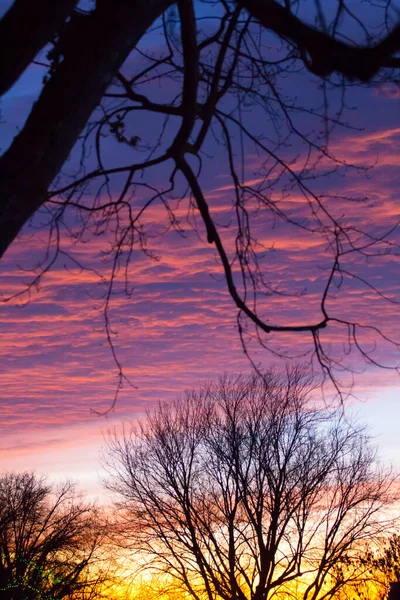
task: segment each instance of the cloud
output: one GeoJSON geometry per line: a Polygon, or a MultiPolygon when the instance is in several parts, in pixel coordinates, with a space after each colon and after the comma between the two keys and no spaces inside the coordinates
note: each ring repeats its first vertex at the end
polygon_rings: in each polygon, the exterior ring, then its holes
{"type": "MultiPolygon", "coordinates": [[[[111,264],[106,255],[113,238],[88,236],[88,243],[77,245],[62,230],[63,248],[88,269],[82,271],[65,256],[61,256],[39,286],[25,296],[0,305],[1,361],[0,439],[5,440],[0,458],[3,465],[49,466],[55,473],[57,464],[63,464],[63,472],[67,472],[70,458],[77,473],[96,469],[95,458],[104,428],[125,418],[135,419],[161,400],[167,400],[226,371],[245,372],[250,368],[238,338],[235,306],[226,289],[221,264],[212,245],[207,244],[204,228],[197,213],[198,234],[192,229],[196,211],[185,195],[173,204],[183,235],[169,229],[165,206],[156,203],[146,212],[142,225],[148,233],[147,248],[158,260],[154,260],[137,248],[132,255],[129,270],[132,295],[124,296],[122,276],[110,305],[112,339],[127,376],[136,388],[125,382],[115,411],[105,422],[90,411],[110,408],[117,384],[117,369],[105,336],[104,299],[107,289],[96,273],[110,274],[111,264]]],[[[259,299],[258,312],[268,323],[315,323],[322,318],[320,301],[333,259],[324,234],[307,232],[276,218],[265,206],[260,209],[249,199],[253,225],[252,234],[259,244],[259,258],[266,282],[281,295],[266,294],[259,299]]],[[[398,218],[400,128],[371,128],[366,132],[350,132],[335,139],[332,150],[337,157],[358,168],[341,166],[336,173],[311,182],[335,217],[348,220],[355,227],[377,233],[391,227],[398,218]],[[375,164],[371,171],[359,168],[375,164]]],[[[358,279],[346,276],[343,282],[337,280],[326,303],[338,318],[355,318],[365,324],[381,326],[383,331],[400,340],[399,306],[386,302],[358,279]]],[[[26,235],[9,250],[2,264],[2,297],[19,292],[32,277],[25,269],[36,266],[43,256],[45,231],[27,228],[26,235]]],[[[226,178],[223,161],[215,161],[203,177],[206,196],[232,261],[235,247],[235,209],[231,183],[226,178]]],[[[384,255],[368,258],[350,254],[343,259],[343,267],[363,277],[394,299],[399,298],[398,256],[384,255]]],[[[283,197],[279,190],[268,189],[268,198],[301,223],[312,223],[312,207],[296,188],[290,188],[283,197]]],[[[290,334],[264,336],[262,340],[281,353],[301,355],[312,349],[312,338],[290,334]]],[[[391,373],[373,369],[363,372],[357,380],[362,395],[396,385],[391,373]]],[[[359,330],[359,342],[379,360],[396,361],[394,347],[378,341],[370,329],[359,330]]],[[[321,338],[336,356],[342,355],[347,333],[346,327],[336,323],[322,332],[321,338]]],[[[246,175],[248,186],[262,186],[266,180],[253,172],[262,163],[258,157],[249,157],[246,175]]],[[[278,359],[248,339],[254,360],[265,367],[278,359]]],[[[352,356],[346,364],[362,371],[366,365],[352,356]]],[[[232,263],[239,290],[241,284],[236,263],[232,263]]],[[[135,206],[143,204],[145,198],[137,192],[135,206]]],[[[328,165],[320,163],[318,174],[324,174],[328,165]]]]}
{"type": "Polygon", "coordinates": [[[374,89],[376,95],[381,98],[392,100],[397,100],[400,96],[400,89],[398,85],[394,84],[386,84],[374,89]]]}

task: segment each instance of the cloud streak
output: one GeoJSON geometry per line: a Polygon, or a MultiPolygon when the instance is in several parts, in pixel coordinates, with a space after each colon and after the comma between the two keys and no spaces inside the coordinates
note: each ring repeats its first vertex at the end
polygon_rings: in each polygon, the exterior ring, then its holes
{"type": "MultiPolygon", "coordinates": [[[[154,261],[138,249],[132,254],[129,276],[134,291],[127,298],[120,284],[110,306],[114,345],[126,374],[137,388],[123,387],[116,411],[103,421],[90,411],[109,408],[116,388],[116,370],[105,335],[103,307],[105,288],[95,271],[110,272],[110,263],[105,261],[105,239],[92,237],[87,244],[75,245],[66,239],[64,248],[89,269],[81,271],[72,261],[62,255],[36,291],[0,306],[0,359],[1,369],[0,438],[10,440],[0,448],[2,468],[26,466],[52,467],[62,464],[64,473],[73,461],[75,472],[91,473],[103,429],[126,418],[135,419],[160,400],[166,400],[227,370],[235,372],[247,371],[250,366],[242,351],[236,327],[236,311],[226,290],[222,270],[214,248],[206,244],[201,224],[197,235],[186,215],[193,215],[185,198],[176,209],[183,235],[166,230],[166,208],[156,204],[145,213],[144,224],[150,232],[165,232],[148,240],[148,250],[159,258],[154,261]]],[[[330,209],[338,216],[345,214],[358,227],[380,233],[393,226],[398,218],[400,128],[373,129],[369,132],[346,134],[334,140],[332,151],[342,162],[357,166],[376,165],[370,170],[341,166],[336,174],[316,182],[330,209]],[[359,200],[350,203],[343,198],[350,196],[359,200]]],[[[260,300],[259,313],[272,322],[296,323],[306,320],[316,321],[321,317],[319,304],[332,258],[324,236],[310,234],[274,220],[269,212],[257,221],[253,233],[263,247],[260,258],[267,281],[284,294],[268,296],[260,300]]],[[[399,306],[385,301],[358,279],[346,277],[341,288],[327,300],[336,316],[360,319],[364,324],[379,325],[383,331],[400,339],[399,306]]],[[[40,229],[26,235],[11,248],[2,264],[1,287],[4,297],[20,292],[32,275],[15,267],[19,264],[25,269],[36,265],[42,255],[44,232],[40,229]]],[[[347,266],[395,300],[399,298],[398,256],[381,255],[367,260],[360,256],[349,256],[347,266]]],[[[210,173],[206,183],[207,198],[229,248],[234,248],[234,231],[224,227],[232,222],[232,186],[226,182],[225,173],[210,173]]],[[[358,378],[360,394],[395,385],[392,374],[371,369],[358,378]]],[[[298,219],[306,216],[305,199],[296,191],[282,198],[269,196],[298,219]]],[[[279,337],[279,351],[301,355],[312,347],[311,340],[292,335],[279,337]]],[[[359,341],[380,360],[395,361],[392,348],[384,344],[373,350],[374,335],[365,330],[359,341]]],[[[345,329],[331,326],[321,334],[326,343],[342,349],[345,329]]],[[[249,341],[255,360],[266,366],[276,359],[249,341]]],[[[259,159],[249,156],[247,185],[263,185],[265,179],[251,175],[259,159]]],[[[349,366],[364,367],[349,360],[349,366]]],[[[138,194],[137,205],[144,200],[138,194]]],[[[325,164],[318,166],[322,174],[325,164]]]]}

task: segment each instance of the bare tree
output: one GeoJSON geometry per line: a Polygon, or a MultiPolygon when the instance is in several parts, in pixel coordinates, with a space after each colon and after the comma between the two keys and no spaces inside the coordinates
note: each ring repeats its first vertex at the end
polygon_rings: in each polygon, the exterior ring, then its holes
{"type": "Polygon", "coordinates": [[[386,579],[386,584],[395,583],[395,582],[400,583],[400,537],[398,533],[394,533],[387,542],[384,548],[372,555],[370,554],[368,558],[370,559],[372,565],[376,568],[380,570],[386,579]]]}
{"type": "Polygon", "coordinates": [[[230,296],[238,312],[238,327],[245,352],[249,354],[249,340],[255,339],[271,352],[281,354],[279,342],[287,333],[309,338],[311,353],[332,380],[335,367],[342,368],[342,357],[355,348],[363,360],[375,366],[393,367],[371,349],[371,338],[389,345],[392,352],[400,350],[396,340],[373,324],[335,312],[333,297],[345,280],[360,283],[380,297],[396,303],[353,266],[354,256],[370,262],[397,250],[396,225],[378,233],[374,227],[363,230],[336,205],[337,195],[324,193],[314,182],[324,163],[323,175],[349,168],[331,153],[329,142],[332,129],[341,125],[346,82],[362,81],[374,86],[380,79],[390,79],[398,66],[399,26],[391,2],[369,3],[378,27],[370,30],[352,3],[336,1],[327,13],[319,0],[309,4],[297,0],[221,2],[211,11],[206,1],[197,15],[192,0],[180,0],[176,6],[169,0],[100,0],[93,10],[82,11],[73,1],[35,3],[34,13],[40,27],[28,29],[33,6],[28,0],[16,0],[0,23],[0,38],[8,57],[0,78],[2,91],[8,89],[47,41],[51,44],[47,57],[42,58],[44,86],[24,126],[0,159],[0,256],[27,222],[44,203],[49,225],[49,239],[44,258],[32,283],[37,284],[63,252],[63,238],[70,233],[75,240],[107,233],[113,247],[108,253],[111,265],[104,305],[107,334],[122,383],[123,371],[112,344],[109,310],[115,287],[128,284],[130,261],[135,248],[146,250],[145,210],[159,202],[165,209],[167,227],[182,228],[176,209],[186,201],[189,221],[216,251],[230,296]],[[268,248],[260,242],[260,214],[265,220],[264,227],[270,230],[276,222],[319,239],[326,249],[317,266],[320,298],[297,323],[271,315],[271,295],[291,296],[293,311],[304,305],[303,292],[278,283],[272,269],[264,263],[268,248]],[[229,239],[219,225],[204,186],[204,167],[217,146],[223,149],[226,170],[231,179],[231,217],[233,236],[229,239]],[[304,105],[287,91],[286,81],[305,71],[313,78],[311,84],[321,101],[304,105]],[[326,328],[339,330],[346,346],[341,357],[331,351],[324,332],[326,328]],[[150,114],[158,130],[154,141],[137,134],[143,112],[150,114]],[[245,158],[248,151],[260,156],[254,182],[245,179],[245,158]],[[77,144],[82,158],[67,175],[60,170],[77,144]],[[160,37],[152,53],[139,43],[149,29],[160,37]],[[300,216],[284,205],[293,193],[303,198],[303,210],[300,216]],[[113,150],[124,148],[124,164],[115,164],[113,150]],[[160,98],[153,92],[156,80],[168,91],[160,98]],[[20,44],[22,26],[26,29],[25,44],[20,44]],[[249,108],[259,116],[255,122],[248,113],[249,108]],[[95,160],[88,158],[90,147],[94,149],[95,160]],[[354,40],[348,41],[348,31],[354,32],[354,40]]]}
{"type": "Polygon", "coordinates": [[[356,581],[350,588],[351,591],[356,591],[358,597],[367,599],[372,598],[387,598],[390,600],[395,600],[399,597],[400,591],[400,538],[397,532],[399,528],[396,528],[396,533],[393,533],[379,544],[371,544],[366,550],[358,559],[360,566],[364,567],[367,576],[364,581],[356,581]]]}
{"type": "Polygon", "coordinates": [[[85,505],[75,492],[72,484],[67,483],[55,491],[43,478],[31,473],[11,474],[0,477],[0,596],[5,600],[51,600],[56,599],[81,600],[91,600],[102,597],[103,587],[107,579],[100,551],[102,537],[99,527],[99,516],[92,506],[85,505]]]}
{"type": "Polygon", "coordinates": [[[366,570],[354,559],[364,552],[366,542],[381,535],[389,525],[382,510],[394,499],[390,489],[392,478],[376,465],[375,452],[362,429],[345,421],[342,414],[316,408],[310,396],[314,386],[299,368],[282,377],[273,372],[249,377],[226,377],[217,384],[189,394],[169,406],[163,404],[144,422],[121,435],[115,431],[110,435],[106,460],[112,476],[106,485],[118,494],[118,508],[123,516],[121,531],[129,547],[136,550],[147,567],[164,573],[193,598],[252,600],[291,594],[306,600],[332,597],[347,583],[359,577],[366,570]]]}

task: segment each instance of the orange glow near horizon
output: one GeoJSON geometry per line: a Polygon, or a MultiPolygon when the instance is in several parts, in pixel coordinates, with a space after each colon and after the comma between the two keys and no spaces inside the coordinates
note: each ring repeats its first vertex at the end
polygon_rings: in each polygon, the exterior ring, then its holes
{"type": "MultiPolygon", "coordinates": [[[[116,572],[117,580],[112,586],[106,588],[108,596],[120,600],[178,600],[189,600],[194,597],[178,582],[172,577],[160,571],[141,569],[140,574],[133,576],[125,564],[120,573],[116,572]]],[[[376,571],[362,574],[357,577],[349,577],[349,583],[336,592],[334,597],[343,600],[355,600],[360,598],[360,592],[365,600],[381,600],[385,598],[389,585],[389,581],[386,574],[376,571]]],[[[307,567],[303,566],[305,574],[279,587],[272,590],[273,597],[282,598],[293,598],[297,600],[302,600],[306,589],[311,580],[307,572],[307,567]]],[[[208,596],[201,582],[194,588],[199,598],[207,600],[208,596]]],[[[318,594],[317,599],[323,596],[329,588],[329,582],[327,582],[325,588],[318,594]]],[[[242,589],[246,596],[250,600],[247,589],[242,589]]],[[[215,598],[219,600],[220,596],[216,593],[215,598]]]]}

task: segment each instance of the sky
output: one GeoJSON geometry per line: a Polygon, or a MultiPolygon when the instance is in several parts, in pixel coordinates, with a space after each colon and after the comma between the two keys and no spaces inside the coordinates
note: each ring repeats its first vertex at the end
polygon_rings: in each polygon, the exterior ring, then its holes
{"type": "MultiPolygon", "coordinates": [[[[97,272],[109,273],[106,251],[112,238],[88,236],[84,243],[73,243],[66,235],[62,246],[69,255],[61,255],[39,285],[9,301],[9,297],[24,291],[32,278],[32,270],[43,257],[46,235],[46,213],[39,214],[7,252],[0,265],[0,471],[37,470],[56,482],[71,477],[88,495],[102,499],[100,456],[107,430],[125,421],[141,419],[159,401],[169,400],[226,372],[249,372],[251,366],[242,349],[236,326],[236,311],[224,285],[223,274],[214,249],[207,244],[201,227],[195,232],[186,196],[176,209],[184,235],[168,229],[165,210],[160,203],[146,212],[149,257],[138,248],[132,256],[129,280],[133,288],[131,296],[117,294],[112,301],[110,314],[115,347],[131,386],[125,382],[114,409],[105,416],[98,415],[111,407],[119,376],[105,335],[103,305],[105,288],[97,272]]],[[[351,219],[354,224],[375,233],[394,226],[399,216],[399,180],[400,130],[398,115],[400,94],[394,86],[386,85],[349,91],[346,118],[353,128],[338,128],[333,134],[330,149],[337,159],[360,168],[341,168],[333,175],[316,179],[315,188],[333,196],[332,210],[351,219]],[[350,204],[340,199],[343,195],[366,200],[350,204]]],[[[255,230],[265,249],[265,276],[286,292],[302,294],[267,297],[262,305],[271,318],[294,322],[316,316],[319,296],[326,279],[327,249],[322,239],[272,221],[270,216],[262,214],[256,220],[255,230]]],[[[351,314],[359,322],[380,326],[383,332],[400,341],[399,310],[400,294],[398,254],[369,259],[350,258],[351,268],[390,297],[389,303],[352,277],[328,300],[337,317],[351,314]]],[[[353,354],[343,360],[354,369],[354,396],[347,401],[351,409],[369,426],[382,456],[400,468],[400,381],[396,372],[365,365],[353,354]]],[[[210,205],[228,245],[232,243],[231,211],[232,189],[222,148],[210,140],[210,157],[201,179],[210,205]]],[[[23,124],[40,87],[42,71],[34,65],[4,98],[1,107],[3,149],[23,124]]],[[[397,365],[400,361],[392,345],[381,344],[373,351],[374,340],[370,336],[361,341],[384,364],[397,365]]],[[[300,354],[310,348],[309,340],[298,335],[279,338],[274,346],[284,352],[300,354]]],[[[129,124],[142,139],[157,134],[160,123],[143,114],[129,124]]],[[[245,180],[257,179],[263,158],[246,146],[245,180]]],[[[286,85],[305,103],[315,103],[314,89],[304,85],[305,80],[295,78],[286,85]]],[[[265,369],[274,364],[281,368],[285,362],[250,343],[253,359],[265,369]]],[[[291,215],[305,215],[304,201],[294,190],[282,202],[291,215]]],[[[341,350],[344,332],[338,328],[328,329],[323,342],[341,350]]],[[[121,155],[110,142],[106,149],[107,161],[119,163],[121,155]]],[[[297,147],[286,150],[301,161],[303,149],[297,147]]],[[[151,175],[157,185],[165,175],[162,170],[151,175]]],[[[145,200],[139,189],[135,201],[139,207],[145,200]]],[[[155,90],[156,97],[170,94],[170,89],[155,90]]],[[[258,125],[259,114],[249,115],[252,125],[258,125]]],[[[323,176],[326,164],[316,165],[317,174],[323,176]]],[[[391,239],[400,241],[396,230],[391,239]]]]}

